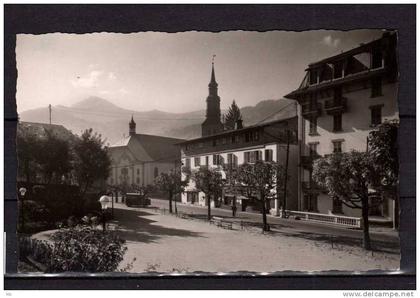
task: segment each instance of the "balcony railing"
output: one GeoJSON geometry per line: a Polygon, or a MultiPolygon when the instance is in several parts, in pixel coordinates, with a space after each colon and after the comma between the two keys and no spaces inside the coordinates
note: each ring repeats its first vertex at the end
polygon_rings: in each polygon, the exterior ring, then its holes
{"type": "Polygon", "coordinates": [[[320,103],[312,104],[314,103],[307,103],[302,105],[302,116],[305,117],[314,117],[321,116],[322,114],[322,104],[320,103]]]}
{"type": "Polygon", "coordinates": [[[293,211],[287,211],[288,214],[293,216],[298,217],[303,220],[311,221],[320,222],[337,225],[344,226],[360,228],[362,227],[362,221],[360,217],[352,217],[335,215],[316,213],[309,212],[293,211]]]}
{"type": "Polygon", "coordinates": [[[327,100],[325,103],[325,110],[327,114],[343,113],[344,112],[347,110],[347,99],[343,97],[340,98],[331,100],[327,100]]]}

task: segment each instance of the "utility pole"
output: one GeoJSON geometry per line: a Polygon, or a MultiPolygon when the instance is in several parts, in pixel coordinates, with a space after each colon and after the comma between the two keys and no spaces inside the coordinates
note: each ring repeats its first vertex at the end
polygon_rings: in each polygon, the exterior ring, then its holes
{"type": "Polygon", "coordinates": [[[51,126],[51,104],[49,104],[49,123],[51,126]]]}
{"type": "Polygon", "coordinates": [[[288,171],[289,156],[290,138],[290,131],[291,130],[287,129],[287,138],[286,157],[285,173],[284,182],[284,186],[283,203],[282,214],[282,218],[286,218],[286,205],[287,189],[288,171]]]}

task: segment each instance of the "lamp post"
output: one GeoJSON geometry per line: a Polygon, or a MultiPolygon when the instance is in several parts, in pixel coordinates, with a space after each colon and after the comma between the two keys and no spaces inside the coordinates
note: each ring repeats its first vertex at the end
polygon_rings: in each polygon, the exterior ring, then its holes
{"type": "Polygon", "coordinates": [[[28,190],[24,187],[21,187],[19,190],[19,192],[21,200],[21,211],[20,215],[21,223],[21,231],[23,231],[24,227],[24,198],[27,191],[28,190]]]}
{"type": "Polygon", "coordinates": [[[109,206],[111,202],[112,201],[110,197],[106,195],[104,195],[100,197],[99,201],[101,205],[102,213],[102,218],[103,230],[105,233],[106,227],[106,222],[105,213],[109,206]]]}

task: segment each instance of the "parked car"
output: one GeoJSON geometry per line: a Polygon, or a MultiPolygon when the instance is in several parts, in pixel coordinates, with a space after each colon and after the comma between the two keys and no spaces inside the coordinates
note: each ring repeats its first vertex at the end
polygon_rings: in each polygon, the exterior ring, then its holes
{"type": "Polygon", "coordinates": [[[128,207],[133,207],[131,206],[138,207],[146,207],[150,205],[151,203],[151,199],[142,194],[138,193],[127,193],[126,196],[125,202],[128,207]]]}

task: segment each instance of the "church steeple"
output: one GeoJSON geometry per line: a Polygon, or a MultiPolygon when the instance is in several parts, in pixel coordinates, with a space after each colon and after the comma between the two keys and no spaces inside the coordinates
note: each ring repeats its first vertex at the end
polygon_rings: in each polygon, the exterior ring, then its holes
{"type": "Polygon", "coordinates": [[[129,135],[131,136],[136,134],[136,125],[135,121],[134,123],[133,114],[131,120],[129,123],[129,135]]]}
{"type": "Polygon", "coordinates": [[[209,94],[206,101],[207,103],[206,116],[206,120],[202,124],[202,136],[206,136],[214,134],[223,131],[223,125],[220,120],[221,115],[220,104],[220,98],[218,95],[218,85],[215,78],[214,63],[214,59],[215,55],[213,55],[212,62],[211,78],[208,86],[209,88],[209,94]]]}
{"type": "Polygon", "coordinates": [[[214,63],[214,59],[215,55],[213,55],[212,62],[212,66],[211,79],[209,85],[208,84],[209,90],[209,95],[212,95],[217,96],[218,90],[218,85],[215,78],[214,63]]]}

